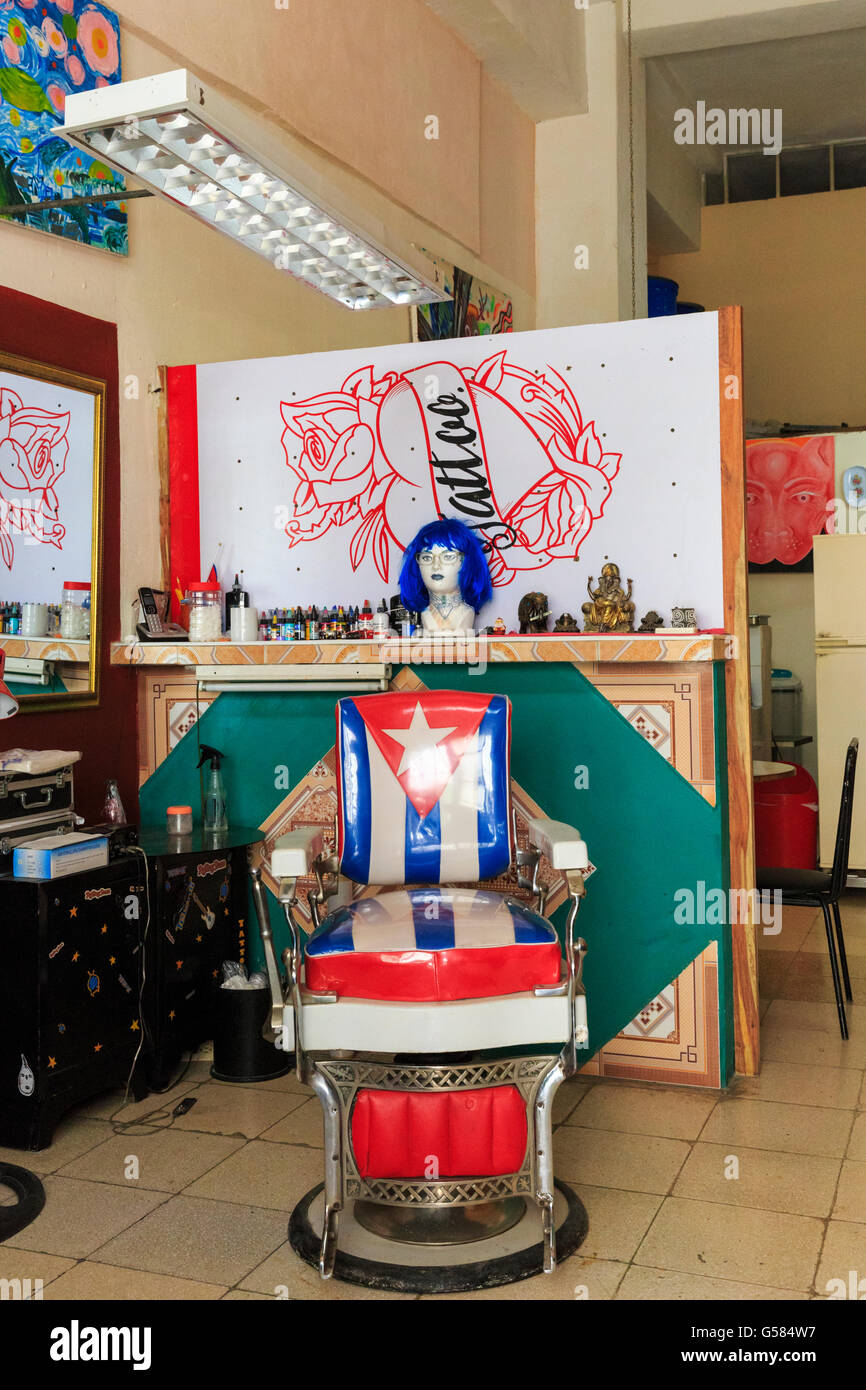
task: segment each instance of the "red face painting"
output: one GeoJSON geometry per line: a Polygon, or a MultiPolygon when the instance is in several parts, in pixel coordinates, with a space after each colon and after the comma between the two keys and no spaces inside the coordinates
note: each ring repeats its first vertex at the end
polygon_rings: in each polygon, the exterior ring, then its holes
{"type": "Polygon", "coordinates": [[[832,436],[814,436],[800,439],[754,441],[747,445],[747,522],[749,563],[766,564],[774,560],[792,566],[805,558],[812,549],[814,537],[824,531],[828,518],[828,506],[834,495],[834,440],[832,436]]]}

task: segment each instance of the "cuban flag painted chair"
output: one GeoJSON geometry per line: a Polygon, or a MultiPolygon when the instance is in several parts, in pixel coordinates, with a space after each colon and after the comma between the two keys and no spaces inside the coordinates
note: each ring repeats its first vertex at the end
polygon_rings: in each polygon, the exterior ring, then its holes
{"type": "Polygon", "coordinates": [[[551,1109],[556,1088],[575,1071],[588,1038],[581,974],[585,944],[574,933],[589,858],[579,832],[564,824],[538,818],[530,826],[530,849],[515,852],[510,792],[510,701],[496,694],[421,690],[342,699],[337,704],[338,853],[324,856],[320,831],[297,830],[277,841],[270,861],[292,937],[284,957],[288,982],[280,980],[260,875],[254,871],[254,891],[274,1004],[266,1031],[283,1050],[295,1052],[298,1078],[314,1088],[325,1114],[324,1188],[307,1195],[293,1214],[290,1231],[293,1247],[323,1274],[384,1288],[442,1291],[506,1282],[555,1267],[556,1258],[575,1249],[587,1230],[582,1203],[552,1175],[551,1109]],[[565,876],[571,899],[564,949],[544,915],[537,873],[542,854],[565,876]],[[293,909],[297,878],[315,872],[319,887],[311,902],[316,928],[304,945],[293,909]],[[535,893],[535,908],[479,885],[505,873],[516,860],[520,884],[535,893]],[[494,1259],[484,1244],[498,1241],[494,1259]]]}

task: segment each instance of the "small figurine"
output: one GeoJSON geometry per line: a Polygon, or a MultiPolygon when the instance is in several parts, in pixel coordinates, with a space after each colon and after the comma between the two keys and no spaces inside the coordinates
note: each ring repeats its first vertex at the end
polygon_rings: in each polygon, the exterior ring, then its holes
{"type": "Polygon", "coordinates": [[[641,621],[640,627],[637,629],[641,633],[655,633],[657,628],[663,626],[662,616],[654,610],[650,610],[641,621]]]}
{"type": "Polygon", "coordinates": [[[573,633],[579,631],[577,623],[572,614],[565,612],[556,621],[554,627],[554,632],[565,633],[573,633]]]}
{"type": "Polygon", "coordinates": [[[593,576],[589,578],[587,587],[591,601],[582,605],[586,632],[634,632],[635,605],[631,600],[633,581],[629,577],[627,593],[622,588],[619,567],[610,561],[603,566],[597,589],[593,589],[593,576]]]}
{"type": "Polygon", "coordinates": [[[501,617],[497,617],[491,629],[491,633],[494,635],[505,635],[507,632],[507,626],[504,619],[501,617]]]}
{"type": "Polygon", "coordinates": [[[672,627],[675,629],[697,631],[697,623],[695,609],[687,607],[672,607],[672,627]]]}
{"type": "Polygon", "coordinates": [[[459,635],[474,634],[475,614],[492,598],[492,585],[483,547],[474,532],[457,519],[434,521],[421,528],[404,552],[399,584],[402,601],[407,609],[420,612],[423,631],[430,635],[459,635]]]}
{"type": "Polygon", "coordinates": [[[527,634],[546,633],[549,614],[548,600],[545,594],[538,592],[529,592],[520,600],[518,608],[519,630],[521,634],[527,634]]]}

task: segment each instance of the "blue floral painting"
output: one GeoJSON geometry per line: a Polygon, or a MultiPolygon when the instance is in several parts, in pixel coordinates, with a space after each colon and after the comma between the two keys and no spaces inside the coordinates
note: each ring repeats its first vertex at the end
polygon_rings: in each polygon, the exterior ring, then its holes
{"type": "Polygon", "coordinates": [[[13,214],[6,219],[120,254],[127,254],[127,214],[122,198],[125,183],[111,168],[54,134],[54,127],[62,123],[66,95],[116,83],[121,80],[120,33],[116,14],[91,0],[0,0],[0,206],[57,200],[57,207],[13,214]],[[62,208],[63,199],[116,190],[118,201],[62,208]]]}

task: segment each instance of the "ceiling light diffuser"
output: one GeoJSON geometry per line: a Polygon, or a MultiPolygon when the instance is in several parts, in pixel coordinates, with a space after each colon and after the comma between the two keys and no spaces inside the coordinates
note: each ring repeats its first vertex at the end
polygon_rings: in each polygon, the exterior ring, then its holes
{"type": "MultiPolygon", "coordinates": [[[[292,173],[281,167],[286,152],[275,149],[269,132],[233,104],[208,88],[184,69],[67,96],[60,135],[269,260],[274,265],[348,307],[358,309],[443,302],[450,298],[439,283],[434,265],[414,251],[395,252],[333,210],[292,173]]],[[[313,185],[322,177],[308,169],[313,185]]]]}

